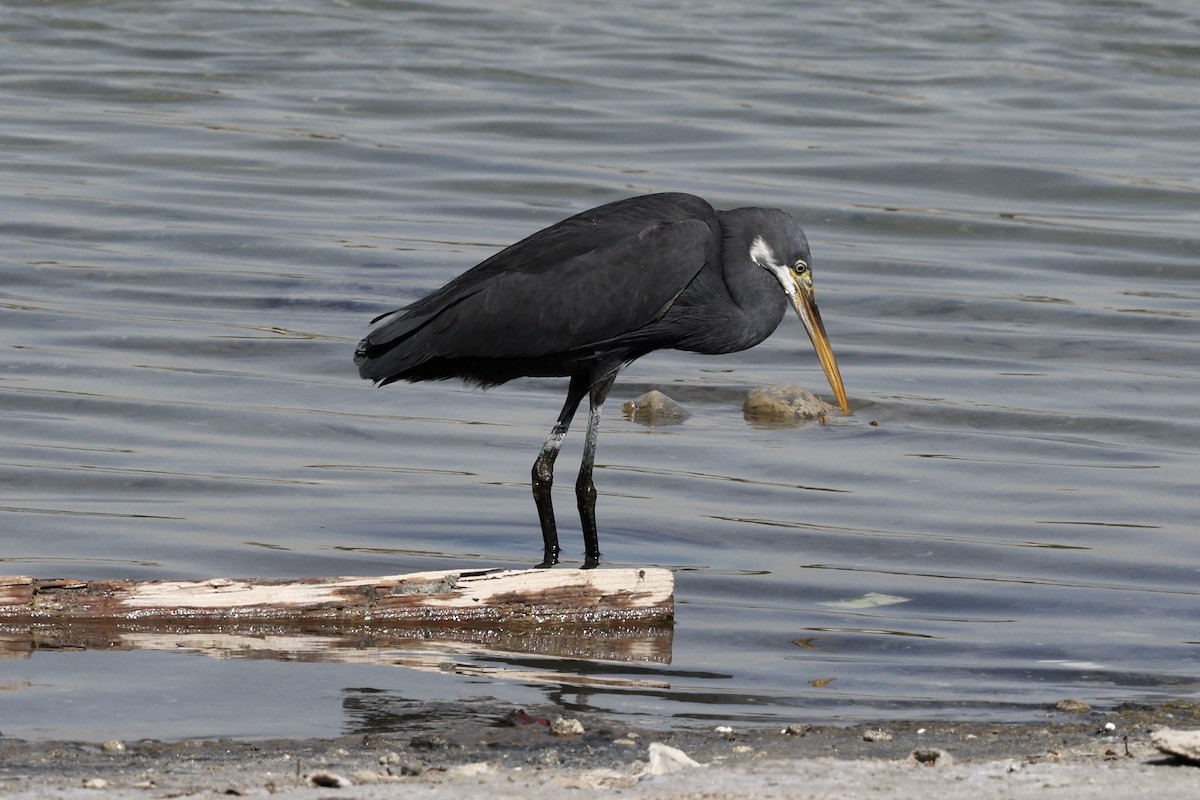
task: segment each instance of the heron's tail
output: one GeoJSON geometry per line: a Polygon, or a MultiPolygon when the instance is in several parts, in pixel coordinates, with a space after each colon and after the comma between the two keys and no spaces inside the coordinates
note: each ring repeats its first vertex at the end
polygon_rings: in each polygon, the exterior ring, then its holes
{"type": "Polygon", "coordinates": [[[407,374],[429,359],[432,355],[427,346],[422,347],[416,334],[423,328],[420,324],[414,325],[412,319],[405,316],[399,316],[368,334],[356,347],[354,361],[358,367],[360,377],[383,385],[407,378],[407,374]]]}

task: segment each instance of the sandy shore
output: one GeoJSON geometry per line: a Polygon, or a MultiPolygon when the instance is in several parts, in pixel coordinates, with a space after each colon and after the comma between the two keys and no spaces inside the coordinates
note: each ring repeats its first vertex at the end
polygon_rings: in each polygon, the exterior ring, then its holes
{"type": "Polygon", "coordinates": [[[300,798],[520,798],[524,800],[619,793],[630,798],[913,798],[1127,798],[1200,796],[1200,766],[1162,755],[1150,743],[1150,732],[1160,727],[1200,728],[1200,704],[1170,703],[1152,707],[1130,705],[1107,712],[1049,713],[1045,724],[996,724],[909,721],[849,727],[793,725],[786,728],[689,727],[666,730],[633,730],[598,719],[580,718],[584,732],[557,736],[535,714],[517,719],[525,724],[458,725],[413,736],[358,734],[331,740],[34,742],[0,738],[0,795],[10,798],[180,797],[216,794],[259,796],[285,793],[300,798]],[[704,766],[679,765],[661,745],[687,755],[704,766]]]}

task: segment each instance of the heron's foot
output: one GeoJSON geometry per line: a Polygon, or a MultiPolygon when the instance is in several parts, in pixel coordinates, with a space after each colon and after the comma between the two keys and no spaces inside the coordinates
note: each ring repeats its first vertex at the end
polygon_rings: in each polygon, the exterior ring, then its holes
{"type": "Polygon", "coordinates": [[[548,549],[545,550],[542,562],[535,566],[536,569],[548,569],[553,567],[559,563],[559,551],[557,547],[552,550],[548,549]]]}

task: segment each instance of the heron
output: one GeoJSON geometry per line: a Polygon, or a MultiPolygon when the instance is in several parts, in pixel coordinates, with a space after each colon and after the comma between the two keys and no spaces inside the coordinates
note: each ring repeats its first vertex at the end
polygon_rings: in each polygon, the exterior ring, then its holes
{"type": "Polygon", "coordinates": [[[841,410],[850,413],[842,378],[814,297],[810,252],[805,233],[794,218],[780,209],[750,207],[719,211],[698,196],[681,193],[657,193],[618,200],[574,215],[505,248],[413,304],[377,316],[371,324],[381,323],[359,343],[354,357],[361,377],[382,386],[395,382],[457,379],[486,389],[520,377],[567,377],[567,395],[559,416],[532,467],[532,491],[543,537],[543,569],[559,563],[560,547],[551,497],[555,460],[584,396],[589,400],[588,424],[575,488],[585,547],[585,570],[600,565],[593,470],[602,407],[620,370],[653,350],[672,349],[705,354],[726,354],[756,346],[776,330],[790,304],[799,315],[841,410]]]}

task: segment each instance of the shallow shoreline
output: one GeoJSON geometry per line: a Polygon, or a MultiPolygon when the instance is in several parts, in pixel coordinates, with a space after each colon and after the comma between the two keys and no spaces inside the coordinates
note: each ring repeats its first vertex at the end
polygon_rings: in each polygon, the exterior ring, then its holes
{"type": "Polygon", "coordinates": [[[915,720],[846,727],[798,724],[783,728],[717,726],[635,729],[598,718],[580,717],[584,733],[560,736],[534,714],[514,717],[519,724],[454,724],[414,736],[359,734],[332,739],[209,740],[96,742],[26,741],[0,737],[0,793],[7,797],[121,797],[162,798],[214,794],[258,796],[288,792],[300,797],[560,798],[565,790],[613,792],[636,798],[853,797],[935,798],[956,796],[985,797],[1119,798],[1185,796],[1200,789],[1200,767],[1164,755],[1150,745],[1150,732],[1161,727],[1200,728],[1200,703],[1180,702],[1149,706],[1128,704],[1109,712],[1049,713],[1045,723],[1002,724],[915,720]],[[703,765],[665,774],[645,775],[651,743],[667,744],[703,765]]]}

